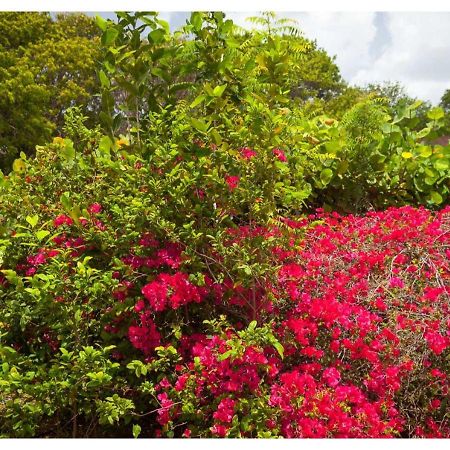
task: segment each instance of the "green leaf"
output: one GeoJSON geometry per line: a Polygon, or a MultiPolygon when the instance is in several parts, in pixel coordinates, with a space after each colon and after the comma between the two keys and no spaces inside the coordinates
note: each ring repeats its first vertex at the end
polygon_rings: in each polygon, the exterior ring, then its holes
{"type": "Polygon", "coordinates": [[[382,129],[383,133],[390,134],[401,131],[400,127],[396,125],[388,123],[384,123],[381,128],[381,131],[382,129]]]}
{"type": "Polygon", "coordinates": [[[68,210],[72,207],[72,203],[68,196],[68,193],[65,193],[60,196],[60,201],[63,206],[66,210],[68,210]]]}
{"type": "Polygon", "coordinates": [[[217,97],[221,97],[227,86],[227,84],[223,84],[225,85],[220,85],[215,87],[213,90],[213,95],[217,97]]]}
{"type": "Polygon", "coordinates": [[[436,108],[433,108],[427,112],[427,117],[431,119],[432,120],[438,120],[444,117],[445,114],[443,109],[439,107],[434,107],[436,108]]]}
{"type": "Polygon", "coordinates": [[[156,18],[156,22],[165,30],[166,34],[169,34],[170,32],[170,27],[168,22],[164,20],[158,18],[157,20],[156,18]]]}
{"type": "Polygon", "coordinates": [[[193,118],[191,118],[191,122],[194,127],[195,128],[200,131],[204,133],[206,133],[208,129],[209,125],[207,124],[203,121],[199,119],[193,118]]]}
{"type": "Polygon", "coordinates": [[[249,325],[248,326],[248,331],[254,331],[257,325],[257,321],[251,321],[249,325]]]}
{"type": "Polygon", "coordinates": [[[284,358],[284,348],[281,343],[277,341],[273,343],[274,348],[276,349],[282,359],[284,358]]]}
{"type": "Polygon", "coordinates": [[[79,223],[79,219],[81,216],[81,210],[79,206],[77,205],[76,205],[68,211],[68,215],[74,220],[74,222],[78,224],[79,223]]]}
{"type": "Polygon", "coordinates": [[[102,38],[102,44],[106,46],[108,46],[112,44],[115,40],[117,37],[119,33],[115,28],[109,28],[103,33],[102,38]]]}
{"type": "Polygon", "coordinates": [[[109,89],[110,87],[110,81],[109,79],[103,70],[100,70],[99,73],[99,77],[101,85],[105,88],[109,89]]]}
{"type": "Polygon", "coordinates": [[[432,149],[428,146],[420,146],[419,149],[420,156],[426,158],[430,157],[432,154],[432,149]]]}
{"type": "Polygon", "coordinates": [[[443,199],[441,195],[436,191],[432,191],[430,194],[430,198],[433,203],[436,204],[441,204],[443,201],[443,199]]]}
{"type": "Polygon", "coordinates": [[[107,136],[103,136],[100,140],[98,149],[100,154],[106,156],[110,155],[110,151],[111,149],[112,143],[111,139],[107,136]]]}
{"type": "Polygon", "coordinates": [[[445,170],[449,168],[449,161],[446,159],[436,159],[433,164],[435,169],[438,170],[445,170]]]}
{"type": "Polygon", "coordinates": [[[418,100],[413,103],[413,104],[409,106],[409,109],[414,110],[416,109],[423,104],[423,101],[422,100],[418,100]]]}
{"type": "Polygon", "coordinates": [[[40,241],[44,239],[44,238],[50,234],[51,233],[47,230],[40,230],[35,233],[35,234],[38,240],[40,241]]]}
{"type": "Polygon", "coordinates": [[[213,129],[211,132],[212,135],[215,143],[216,145],[220,145],[222,143],[222,139],[220,135],[216,129],[213,129]]]}
{"type": "Polygon", "coordinates": [[[203,102],[205,100],[206,96],[204,95],[199,95],[199,96],[195,98],[193,102],[190,104],[190,108],[193,108],[197,106],[203,102]]]}
{"type": "Polygon", "coordinates": [[[17,173],[19,173],[25,171],[26,166],[25,162],[21,159],[16,159],[13,164],[13,171],[17,173]]]}
{"type": "Polygon", "coordinates": [[[231,356],[235,354],[235,350],[228,350],[228,351],[220,355],[219,355],[218,359],[219,361],[223,361],[227,359],[231,356]]]}
{"type": "Polygon", "coordinates": [[[193,12],[191,15],[190,19],[190,23],[191,23],[195,31],[200,31],[202,26],[203,21],[202,17],[202,13],[198,12],[193,12]]]}
{"type": "Polygon", "coordinates": [[[98,14],[95,19],[98,27],[103,31],[105,31],[107,28],[107,21],[100,16],[98,14]]]}
{"type": "Polygon", "coordinates": [[[149,33],[148,37],[153,43],[158,44],[163,41],[164,37],[166,33],[165,33],[164,29],[160,28],[158,28],[149,33]]]}
{"type": "Polygon", "coordinates": [[[416,136],[417,139],[421,139],[425,137],[431,132],[431,128],[427,127],[425,128],[424,128],[417,133],[416,136]]]}
{"type": "Polygon", "coordinates": [[[137,424],[134,424],[132,429],[132,433],[134,438],[138,438],[141,432],[141,426],[137,424]]]}
{"type": "Polygon", "coordinates": [[[35,216],[28,216],[26,217],[26,221],[30,224],[32,228],[34,228],[38,222],[39,218],[38,215],[33,215],[35,216]]]}
{"type": "Polygon", "coordinates": [[[64,139],[65,144],[61,151],[61,153],[66,161],[72,161],[75,157],[75,148],[74,150],[73,142],[69,139],[64,139]]]}
{"type": "Polygon", "coordinates": [[[323,169],[320,174],[320,179],[323,184],[326,185],[331,181],[333,175],[333,171],[331,169],[327,168],[325,169],[323,169]]]}

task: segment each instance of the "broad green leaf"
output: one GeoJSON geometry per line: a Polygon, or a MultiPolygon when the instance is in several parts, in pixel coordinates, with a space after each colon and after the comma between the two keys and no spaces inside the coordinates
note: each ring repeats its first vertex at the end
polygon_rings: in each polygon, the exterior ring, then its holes
{"type": "Polygon", "coordinates": [[[337,166],[337,170],[338,174],[344,174],[347,170],[349,166],[349,162],[346,160],[342,161],[340,161],[337,166]]]}
{"type": "Polygon", "coordinates": [[[213,129],[211,132],[212,135],[215,143],[216,145],[220,145],[222,143],[222,139],[220,135],[216,129],[213,129]]]}
{"type": "Polygon", "coordinates": [[[98,14],[96,17],[96,22],[99,28],[103,31],[105,31],[107,28],[107,21],[100,16],[98,14]]]}
{"type": "Polygon", "coordinates": [[[431,128],[427,127],[425,128],[424,128],[417,133],[416,136],[417,139],[421,139],[425,137],[431,132],[431,128]]]}
{"type": "Polygon", "coordinates": [[[436,204],[441,204],[443,201],[443,199],[441,195],[436,191],[432,191],[430,194],[430,198],[433,203],[436,204]]]}
{"type": "Polygon", "coordinates": [[[199,95],[199,96],[195,98],[193,102],[190,104],[190,108],[193,108],[197,106],[203,102],[205,100],[206,96],[204,95],[199,95]]]}
{"type": "Polygon", "coordinates": [[[106,46],[108,46],[112,44],[115,40],[117,37],[119,33],[115,28],[109,28],[103,33],[102,38],[102,44],[106,46]]]}
{"type": "Polygon", "coordinates": [[[413,103],[413,104],[409,106],[409,109],[414,110],[416,109],[423,104],[423,101],[422,100],[418,100],[413,103]]]}
{"type": "Polygon", "coordinates": [[[32,228],[34,228],[38,222],[39,218],[38,215],[33,215],[35,216],[28,216],[26,217],[26,221],[30,224],[32,228]]]}
{"type": "Polygon", "coordinates": [[[68,215],[74,220],[74,222],[78,224],[79,223],[79,219],[81,216],[81,210],[79,206],[77,205],[76,205],[68,211],[68,215]]]}
{"type": "Polygon", "coordinates": [[[72,207],[72,203],[70,199],[69,198],[68,193],[65,193],[60,196],[60,201],[63,206],[66,210],[68,210],[72,207]]]}
{"type": "Polygon", "coordinates": [[[132,429],[132,433],[134,438],[138,438],[141,432],[141,428],[139,424],[134,424],[132,429]]]}
{"type": "Polygon", "coordinates": [[[202,13],[198,12],[193,12],[191,15],[190,19],[190,23],[191,23],[195,31],[200,31],[203,21],[202,17],[202,13]]]}
{"type": "Polygon", "coordinates": [[[323,184],[326,185],[331,181],[333,175],[333,171],[331,169],[327,168],[325,169],[323,169],[320,174],[320,179],[323,184]]]}
{"type": "Polygon", "coordinates": [[[449,168],[449,161],[446,159],[438,159],[434,161],[433,165],[436,170],[445,170],[449,168]]]}
{"type": "Polygon", "coordinates": [[[169,34],[170,32],[170,27],[168,22],[164,20],[158,18],[157,20],[156,18],[156,22],[165,30],[166,34],[169,34]]]}
{"type": "Polygon", "coordinates": [[[148,36],[149,38],[153,43],[157,44],[161,43],[164,39],[165,33],[164,29],[160,28],[159,28],[150,32],[148,36]]]}
{"type": "Polygon", "coordinates": [[[61,151],[61,153],[66,161],[72,161],[75,157],[75,150],[73,144],[73,142],[69,139],[64,139],[64,144],[65,144],[61,151]]]}
{"type": "Polygon", "coordinates": [[[420,146],[419,149],[420,156],[426,158],[430,157],[432,155],[432,151],[431,147],[427,146],[420,146]]]}
{"type": "Polygon", "coordinates": [[[388,123],[384,123],[381,128],[381,131],[382,129],[383,133],[390,134],[401,131],[400,127],[396,125],[388,123]]]}
{"type": "Polygon", "coordinates": [[[427,112],[427,117],[431,119],[432,120],[438,120],[442,118],[445,114],[443,109],[439,107],[434,107],[436,108],[433,108],[427,112]]]}
{"type": "Polygon", "coordinates": [[[217,97],[221,97],[221,96],[225,90],[227,86],[227,84],[223,84],[225,85],[216,86],[213,90],[213,95],[217,97]]]}
{"type": "Polygon", "coordinates": [[[40,241],[44,239],[44,238],[50,234],[51,233],[47,230],[40,230],[35,233],[38,240],[40,241]]]}
{"type": "Polygon", "coordinates": [[[110,155],[110,151],[111,149],[112,143],[111,139],[107,136],[103,136],[100,140],[98,149],[100,154],[105,155],[110,155]]]}
{"type": "Polygon", "coordinates": [[[21,159],[16,159],[13,164],[13,171],[17,173],[23,172],[26,168],[26,163],[21,159]]]}
{"type": "Polygon", "coordinates": [[[102,86],[105,88],[109,89],[110,87],[110,81],[109,79],[103,70],[100,70],[99,73],[99,78],[102,86]]]}
{"type": "Polygon", "coordinates": [[[193,118],[191,118],[191,122],[194,127],[198,130],[205,133],[207,132],[209,126],[203,121],[199,119],[193,118]]]}

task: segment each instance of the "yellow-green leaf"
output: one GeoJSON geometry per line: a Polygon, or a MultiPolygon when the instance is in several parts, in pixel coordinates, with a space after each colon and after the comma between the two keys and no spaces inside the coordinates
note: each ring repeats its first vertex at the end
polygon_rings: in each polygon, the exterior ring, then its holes
{"type": "Polygon", "coordinates": [[[30,224],[32,228],[34,228],[38,222],[39,218],[38,215],[33,215],[35,216],[28,216],[26,217],[26,221],[30,224]]]}

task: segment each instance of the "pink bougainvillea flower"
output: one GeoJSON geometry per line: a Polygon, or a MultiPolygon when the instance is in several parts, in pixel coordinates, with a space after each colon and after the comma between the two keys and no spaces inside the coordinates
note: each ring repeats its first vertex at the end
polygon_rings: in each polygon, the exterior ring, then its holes
{"type": "Polygon", "coordinates": [[[94,203],[88,207],[88,211],[91,215],[95,214],[99,214],[102,210],[102,206],[98,203],[94,203]]]}
{"type": "Polygon", "coordinates": [[[392,287],[402,288],[404,287],[404,283],[403,280],[397,277],[392,277],[389,282],[389,286],[392,287]]]}
{"type": "Polygon", "coordinates": [[[240,178],[237,176],[226,176],[225,179],[226,183],[227,183],[230,190],[231,191],[237,188],[240,178]]]}
{"type": "Polygon", "coordinates": [[[245,147],[240,149],[240,153],[243,158],[248,160],[251,159],[257,155],[257,152],[247,147],[245,147]]]}
{"type": "Polygon", "coordinates": [[[274,156],[278,158],[279,161],[283,162],[287,162],[287,158],[285,154],[281,149],[275,148],[272,152],[274,156]]]}
{"type": "Polygon", "coordinates": [[[336,368],[332,367],[325,369],[322,375],[323,380],[331,387],[335,387],[339,384],[341,377],[340,373],[336,368]]]}
{"type": "Polygon", "coordinates": [[[68,216],[64,214],[61,214],[55,218],[53,223],[55,227],[59,227],[65,224],[70,226],[71,225],[73,224],[73,220],[68,216]]]}

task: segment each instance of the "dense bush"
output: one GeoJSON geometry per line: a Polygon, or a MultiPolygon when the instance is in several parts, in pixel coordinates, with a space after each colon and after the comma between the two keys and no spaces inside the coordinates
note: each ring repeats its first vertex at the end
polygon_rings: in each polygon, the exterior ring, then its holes
{"type": "MultiPolygon", "coordinates": [[[[317,213],[299,221],[274,216],[262,227],[262,220],[243,223],[243,213],[255,199],[244,200],[252,190],[244,190],[238,180],[204,175],[209,191],[199,192],[206,185],[171,183],[176,172],[184,171],[183,163],[159,170],[150,162],[103,145],[92,154],[71,153],[70,141],[57,141],[2,183],[2,242],[2,433],[9,436],[52,435],[128,435],[141,429],[143,436],[259,436],[312,437],[449,436],[448,389],[449,354],[448,315],[448,208],[434,214],[427,210],[407,207],[359,216],[317,213]],[[24,199],[19,215],[10,214],[20,198],[24,199]]],[[[256,158],[252,149],[243,149],[241,165],[256,158]]]]}
{"type": "Polygon", "coordinates": [[[193,39],[170,34],[165,23],[152,14],[121,14],[119,24],[101,21],[104,58],[99,74],[102,86],[103,128],[89,129],[79,107],[67,110],[63,136],[39,148],[32,160],[22,153],[8,176],[0,175],[0,432],[1,436],[292,437],[450,437],[449,392],[449,208],[431,211],[448,200],[449,147],[425,144],[442,130],[442,109],[429,110],[427,127],[417,132],[416,103],[391,116],[381,100],[369,97],[349,109],[339,121],[322,115],[310,120],[290,91],[306,43],[292,31],[274,30],[243,37],[223,15],[194,13],[184,31],[193,39]],[[148,40],[140,39],[149,26],[148,40]]]}

